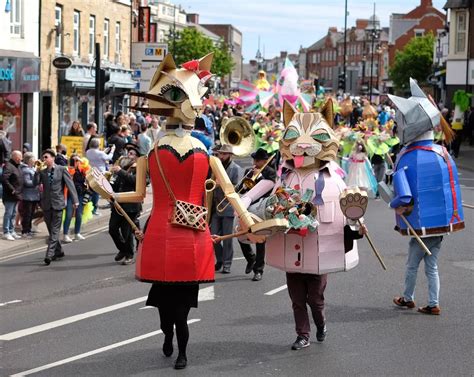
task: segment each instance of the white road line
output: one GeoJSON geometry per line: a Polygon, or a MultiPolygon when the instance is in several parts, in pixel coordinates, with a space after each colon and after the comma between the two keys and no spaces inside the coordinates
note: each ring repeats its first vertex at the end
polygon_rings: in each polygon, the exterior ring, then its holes
{"type": "Polygon", "coordinates": [[[264,294],[267,295],[273,295],[283,290],[287,289],[287,285],[286,284],[282,286],[272,290],[264,294]]]}
{"type": "MultiPolygon", "coordinates": [[[[210,301],[215,299],[214,286],[208,286],[210,287],[203,288],[199,290],[198,301],[199,302],[210,301]]],[[[139,310],[153,309],[156,307],[150,306],[146,306],[139,308],[139,310]]]]}
{"type": "Polygon", "coordinates": [[[246,258],[244,257],[235,257],[237,258],[233,258],[233,260],[242,260],[246,258]]]}
{"type": "Polygon", "coordinates": [[[147,296],[142,297],[138,298],[95,310],[54,321],[40,325],[21,330],[16,331],[6,334],[0,335],[0,340],[8,341],[16,339],[41,332],[69,324],[88,318],[113,311],[143,302],[146,300],[147,296]]]}
{"type": "MultiPolygon", "coordinates": [[[[162,333],[161,329],[152,332],[135,337],[124,341],[118,342],[113,344],[71,357],[39,367],[15,374],[9,377],[17,377],[29,375],[35,373],[49,369],[72,362],[116,348],[149,338],[162,333]]],[[[191,319],[186,323],[190,324],[201,321],[199,319],[191,319]]]]}
{"type": "Polygon", "coordinates": [[[0,302],[0,307],[15,303],[19,303],[23,301],[21,300],[12,300],[7,302],[1,303],[0,302]]]}

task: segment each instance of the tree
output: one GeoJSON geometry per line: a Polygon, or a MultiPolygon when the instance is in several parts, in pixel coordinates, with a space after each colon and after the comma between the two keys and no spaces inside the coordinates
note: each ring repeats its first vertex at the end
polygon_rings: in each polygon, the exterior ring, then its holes
{"type": "Polygon", "coordinates": [[[410,40],[402,51],[396,51],[395,61],[389,72],[390,79],[393,81],[395,89],[403,92],[409,89],[409,78],[411,77],[417,80],[420,85],[422,85],[427,82],[427,78],[432,73],[433,55],[433,51],[435,40],[434,35],[430,33],[422,37],[415,37],[410,40]]]}
{"type": "Polygon", "coordinates": [[[221,39],[216,47],[211,39],[207,37],[194,28],[186,28],[177,34],[174,40],[172,30],[168,38],[169,51],[174,55],[176,64],[179,65],[183,63],[194,59],[198,59],[211,52],[214,52],[213,64],[212,65],[211,72],[217,76],[222,77],[229,74],[232,70],[234,63],[227,44],[221,39]]]}

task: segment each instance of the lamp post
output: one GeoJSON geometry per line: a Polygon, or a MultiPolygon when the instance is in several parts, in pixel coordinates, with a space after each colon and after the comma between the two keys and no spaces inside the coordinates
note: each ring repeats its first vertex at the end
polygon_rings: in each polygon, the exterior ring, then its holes
{"type": "Polygon", "coordinates": [[[346,91],[346,81],[347,77],[346,73],[346,69],[347,61],[346,63],[347,47],[347,0],[345,0],[345,4],[344,31],[344,36],[343,55],[344,53],[343,60],[343,72],[344,76],[343,89],[343,93],[347,92],[346,91]]]}
{"type": "Polygon", "coordinates": [[[374,5],[374,14],[370,17],[368,25],[366,29],[366,33],[367,39],[371,40],[371,64],[369,82],[369,101],[371,102],[372,98],[373,82],[373,67],[374,59],[375,41],[379,39],[380,33],[380,22],[378,18],[375,14],[375,2],[374,5]]]}
{"type": "MultiPolygon", "coordinates": [[[[367,57],[365,53],[364,53],[362,57],[362,73],[361,90],[361,95],[366,90],[365,87],[365,75],[366,65],[367,57]]],[[[365,48],[364,49],[365,51],[365,48]]]]}

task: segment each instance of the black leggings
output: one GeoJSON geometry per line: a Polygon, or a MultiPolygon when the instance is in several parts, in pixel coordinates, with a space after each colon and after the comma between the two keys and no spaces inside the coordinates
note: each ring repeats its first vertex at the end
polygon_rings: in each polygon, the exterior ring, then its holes
{"type": "Polygon", "coordinates": [[[189,331],[187,322],[190,306],[184,304],[177,306],[167,306],[161,305],[158,309],[160,317],[161,327],[166,339],[173,338],[173,324],[176,328],[176,333],[179,353],[186,356],[186,349],[189,338],[189,331]]]}

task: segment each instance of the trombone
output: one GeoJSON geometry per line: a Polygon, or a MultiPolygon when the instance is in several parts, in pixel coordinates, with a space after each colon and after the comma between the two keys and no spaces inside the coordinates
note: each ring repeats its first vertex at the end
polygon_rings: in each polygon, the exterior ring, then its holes
{"type": "MultiPolygon", "coordinates": [[[[241,180],[236,186],[241,188],[236,193],[240,195],[243,190],[249,190],[255,187],[257,178],[261,175],[261,173],[267,166],[271,162],[275,155],[276,154],[272,154],[267,160],[263,166],[259,169],[249,178],[248,176],[252,171],[251,169],[241,180]]],[[[216,205],[216,211],[223,212],[230,204],[228,201],[225,206],[221,207],[225,200],[226,202],[226,196],[216,205]]]]}

